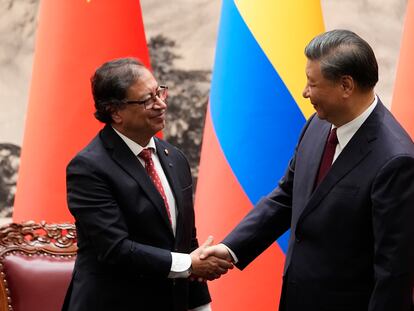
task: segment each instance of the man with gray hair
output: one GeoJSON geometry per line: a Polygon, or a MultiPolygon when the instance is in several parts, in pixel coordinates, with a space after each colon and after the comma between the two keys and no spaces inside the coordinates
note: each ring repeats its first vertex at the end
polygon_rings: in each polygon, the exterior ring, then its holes
{"type": "Polygon", "coordinates": [[[63,311],[128,311],[137,310],[172,311],[210,311],[210,297],[207,284],[189,280],[190,274],[209,280],[215,279],[233,266],[228,261],[213,257],[206,261],[198,259],[201,249],[212,243],[211,236],[200,248],[197,241],[193,203],[193,187],[190,169],[187,159],[179,149],[154,136],[164,128],[167,103],[167,87],[158,83],[151,72],[139,61],[133,58],[123,58],[106,62],[97,69],[91,80],[95,109],[95,117],[105,125],[95,138],[81,151],[74,158],[67,167],[67,197],[69,210],[75,218],[78,237],[78,252],[71,283],[67,292],[63,311]]]}
{"type": "Polygon", "coordinates": [[[260,201],[233,231],[219,244],[206,249],[201,258],[214,255],[233,260],[238,268],[243,269],[290,227],[291,232],[284,270],[280,311],[412,311],[412,298],[414,259],[414,146],[409,136],[382,103],[373,90],[378,80],[378,67],[374,53],[368,43],[350,30],[333,30],[315,37],[304,50],[308,60],[306,67],[307,82],[302,95],[309,100],[317,112],[309,118],[302,131],[293,156],[284,175],[275,189],[260,201]]]}

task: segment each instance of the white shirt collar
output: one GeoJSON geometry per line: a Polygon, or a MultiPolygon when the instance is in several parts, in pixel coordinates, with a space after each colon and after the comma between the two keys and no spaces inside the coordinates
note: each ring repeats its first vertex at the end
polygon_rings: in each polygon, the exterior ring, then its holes
{"type": "Polygon", "coordinates": [[[149,142],[146,146],[142,146],[137,143],[121,133],[114,128],[113,127],[114,130],[121,138],[127,145],[131,150],[134,154],[134,155],[138,156],[141,151],[146,148],[151,148],[154,150],[154,154],[156,151],[156,147],[154,138],[152,137],[149,142]]]}
{"type": "MultiPolygon", "coordinates": [[[[376,94],[374,100],[372,103],[365,111],[356,118],[349,122],[337,128],[337,131],[338,143],[342,151],[345,147],[355,134],[361,126],[366,120],[375,108],[378,102],[378,98],[376,94]]],[[[331,127],[334,128],[334,126],[331,127]]]]}

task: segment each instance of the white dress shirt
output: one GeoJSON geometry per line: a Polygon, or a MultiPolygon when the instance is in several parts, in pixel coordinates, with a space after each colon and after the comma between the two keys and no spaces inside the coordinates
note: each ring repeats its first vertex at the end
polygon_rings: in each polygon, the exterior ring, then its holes
{"type": "MultiPolygon", "coordinates": [[[[351,121],[337,128],[337,133],[338,143],[334,154],[333,163],[337,159],[339,155],[361,126],[366,120],[375,108],[377,104],[378,100],[376,94],[374,100],[371,104],[364,112],[357,117],[351,121]]],[[[334,128],[334,126],[331,127],[334,128]]]]}
{"type": "MultiPolygon", "coordinates": [[[[155,169],[159,177],[167,199],[169,211],[171,216],[171,222],[174,236],[176,232],[176,215],[177,215],[175,199],[167,178],[164,172],[157,153],[154,138],[151,138],[149,142],[146,146],[142,146],[132,140],[113,128],[114,130],[127,145],[130,149],[137,157],[139,161],[145,169],[145,161],[138,156],[143,149],[149,148],[153,151],[151,154],[155,169]]],[[[188,278],[191,274],[190,268],[192,263],[190,255],[181,253],[171,252],[172,258],[172,262],[168,278],[188,278]]],[[[196,308],[188,311],[211,311],[210,303],[196,308]]]]}

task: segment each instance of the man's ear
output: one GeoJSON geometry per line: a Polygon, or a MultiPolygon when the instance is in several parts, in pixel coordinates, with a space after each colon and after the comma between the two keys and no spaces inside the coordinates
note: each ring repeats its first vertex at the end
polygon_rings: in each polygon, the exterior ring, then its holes
{"type": "Polygon", "coordinates": [[[352,77],[348,75],[343,75],[345,76],[342,76],[340,81],[343,92],[343,96],[347,99],[350,95],[351,96],[355,89],[355,82],[352,77]]]}
{"type": "Polygon", "coordinates": [[[122,118],[121,114],[120,114],[118,109],[114,109],[111,113],[111,118],[112,116],[113,123],[118,124],[122,123],[122,118]]]}

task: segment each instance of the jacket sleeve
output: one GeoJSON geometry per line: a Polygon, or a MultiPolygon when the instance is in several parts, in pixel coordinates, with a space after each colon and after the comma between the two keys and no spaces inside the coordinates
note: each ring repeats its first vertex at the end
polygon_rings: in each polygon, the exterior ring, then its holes
{"type": "Polygon", "coordinates": [[[122,266],[127,266],[141,276],[167,277],[171,266],[171,255],[170,251],[148,245],[138,243],[130,239],[126,222],[108,183],[89,160],[79,155],[71,161],[67,168],[67,200],[70,211],[76,219],[76,226],[85,239],[78,242],[79,250],[90,251],[82,246],[82,242],[89,243],[97,257],[98,261],[106,264],[122,266]]]}
{"type": "Polygon", "coordinates": [[[287,171],[284,176],[280,181],[278,187],[271,193],[267,196],[261,199],[258,203],[244,218],[228,236],[224,239],[222,243],[229,247],[236,255],[238,259],[237,267],[243,269],[274,242],[280,236],[290,227],[291,211],[291,198],[294,170],[294,157],[290,162],[287,171]]]}
{"type": "Polygon", "coordinates": [[[222,243],[229,247],[236,255],[238,259],[237,267],[243,269],[274,242],[279,237],[290,228],[292,212],[292,203],[293,185],[295,172],[296,152],[301,141],[308,127],[315,115],[312,115],[303,128],[293,156],[289,162],[288,166],[284,175],[280,180],[277,187],[269,194],[260,200],[256,205],[224,240],[222,243]]]}
{"type": "Polygon", "coordinates": [[[411,311],[412,301],[414,257],[414,157],[409,155],[395,157],[388,161],[379,172],[376,177],[371,190],[372,206],[372,218],[374,238],[374,264],[375,282],[369,305],[369,311],[384,311],[388,310],[403,311],[411,311]]]}

